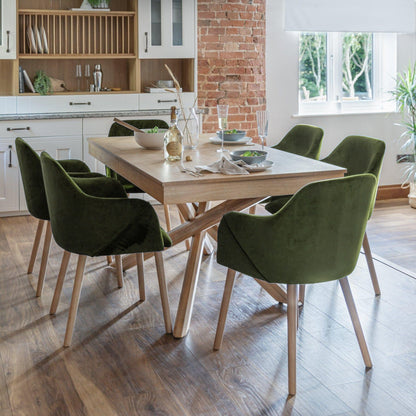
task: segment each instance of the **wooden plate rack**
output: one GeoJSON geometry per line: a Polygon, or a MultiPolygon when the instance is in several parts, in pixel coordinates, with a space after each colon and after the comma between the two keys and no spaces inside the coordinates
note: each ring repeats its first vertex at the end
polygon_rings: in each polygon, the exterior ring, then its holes
{"type": "Polygon", "coordinates": [[[82,12],[59,10],[46,11],[42,10],[19,10],[20,45],[19,58],[65,59],[70,57],[83,58],[131,58],[136,56],[134,37],[136,32],[135,27],[135,12],[82,12]],[[38,38],[40,37],[42,46],[38,47],[38,38]],[[44,35],[46,37],[47,49],[44,44],[44,35]]]}

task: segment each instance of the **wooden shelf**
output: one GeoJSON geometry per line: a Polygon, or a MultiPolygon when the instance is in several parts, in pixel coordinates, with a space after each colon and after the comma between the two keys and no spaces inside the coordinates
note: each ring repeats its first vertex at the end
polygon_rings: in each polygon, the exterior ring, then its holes
{"type": "MultiPolygon", "coordinates": [[[[137,91],[128,91],[125,90],[121,91],[105,91],[95,92],[77,91],[55,92],[48,94],[46,95],[48,96],[63,95],[92,95],[113,94],[137,94],[137,91]]],[[[17,95],[22,96],[40,96],[40,94],[36,93],[20,93],[17,95]]]]}
{"type": "Polygon", "coordinates": [[[32,59],[30,60],[37,59],[74,59],[130,59],[135,58],[135,54],[101,54],[79,55],[74,55],[68,54],[64,55],[42,54],[22,54],[18,57],[23,60],[28,59],[32,59]]]}
{"type": "Polygon", "coordinates": [[[136,57],[135,38],[135,12],[102,12],[55,10],[44,10],[22,9],[19,13],[19,57],[29,58],[38,57],[44,59],[64,59],[70,57],[82,58],[87,57],[123,57],[136,57]]]}

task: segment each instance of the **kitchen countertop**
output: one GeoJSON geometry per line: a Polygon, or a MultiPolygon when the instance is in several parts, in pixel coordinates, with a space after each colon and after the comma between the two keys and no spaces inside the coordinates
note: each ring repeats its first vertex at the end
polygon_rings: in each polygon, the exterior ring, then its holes
{"type": "MultiPolygon", "coordinates": [[[[53,113],[36,113],[14,114],[0,114],[0,121],[30,120],[60,119],[83,118],[94,118],[117,117],[126,117],[149,116],[155,116],[170,115],[170,109],[156,109],[154,110],[145,110],[123,111],[107,111],[103,112],[97,111],[98,112],[72,113],[65,112],[53,113]]],[[[198,113],[204,114],[208,112],[208,109],[199,109],[198,113]]]]}

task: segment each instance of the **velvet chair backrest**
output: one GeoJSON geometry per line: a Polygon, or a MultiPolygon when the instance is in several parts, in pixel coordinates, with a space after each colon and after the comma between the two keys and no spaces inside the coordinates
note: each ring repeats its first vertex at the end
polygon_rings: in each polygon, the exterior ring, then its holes
{"type": "MultiPolygon", "coordinates": [[[[347,169],[347,176],[365,173],[371,173],[376,177],[378,183],[385,151],[385,142],[381,140],[376,139],[363,136],[348,136],[325,158],[321,161],[343,167],[347,169]]],[[[373,207],[376,198],[377,188],[375,188],[373,196],[373,207]]]]}
{"type": "Polygon", "coordinates": [[[293,127],[279,143],[273,147],[277,149],[313,159],[318,159],[319,157],[323,137],[324,133],[322,129],[318,127],[310,125],[304,125],[300,124],[293,127]]]}
{"type": "Polygon", "coordinates": [[[39,156],[22,138],[17,138],[15,141],[16,148],[26,201],[29,212],[34,218],[45,220],[49,220],[49,215],[44,186],[40,160],[39,156]]]}
{"type": "MultiPolygon", "coordinates": [[[[126,120],[126,123],[130,124],[140,129],[151,129],[156,126],[160,128],[165,129],[169,127],[165,121],[157,119],[141,119],[137,120],[126,120]]],[[[131,193],[144,192],[132,184],[126,179],[118,174],[108,167],[106,165],[106,175],[115,179],[119,181],[122,185],[126,187],[127,192],[131,193]]],[[[135,132],[115,122],[111,126],[109,132],[109,137],[126,136],[133,136],[135,132]]]]}
{"type": "Polygon", "coordinates": [[[58,245],[69,252],[91,256],[142,252],[163,250],[164,244],[157,215],[149,203],[140,199],[130,199],[126,197],[108,198],[90,196],[83,192],[77,184],[54,159],[45,152],[41,153],[41,163],[53,235],[58,245]]]}
{"type": "Polygon", "coordinates": [[[376,186],[376,177],[371,174],[365,174],[311,183],[300,189],[278,213],[268,216],[256,216],[233,212],[225,215],[219,227],[218,238],[218,262],[237,271],[271,282],[300,284],[324,282],[345,277],[354,270],[359,254],[371,205],[372,195],[376,186]]]}

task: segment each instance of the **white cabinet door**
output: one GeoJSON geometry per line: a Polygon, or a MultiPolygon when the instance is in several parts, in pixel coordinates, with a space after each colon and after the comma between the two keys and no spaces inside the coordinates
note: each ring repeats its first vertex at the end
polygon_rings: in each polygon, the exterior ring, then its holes
{"type": "MultiPolygon", "coordinates": [[[[75,159],[82,160],[82,136],[61,136],[56,138],[47,138],[43,137],[29,138],[25,138],[25,141],[39,154],[43,151],[48,152],[54,159],[75,159]]],[[[23,211],[27,209],[23,187],[19,174],[20,186],[20,210],[23,211]]]]}
{"type": "Polygon", "coordinates": [[[139,58],[143,59],[148,58],[195,58],[195,42],[196,38],[195,29],[195,14],[196,0],[139,0],[139,25],[138,29],[139,35],[139,58]]]}
{"type": "Polygon", "coordinates": [[[17,157],[13,140],[8,140],[0,139],[0,212],[4,212],[19,211],[19,174],[17,157]]]}
{"type": "Polygon", "coordinates": [[[16,0],[0,0],[0,59],[16,59],[16,0]]]}

